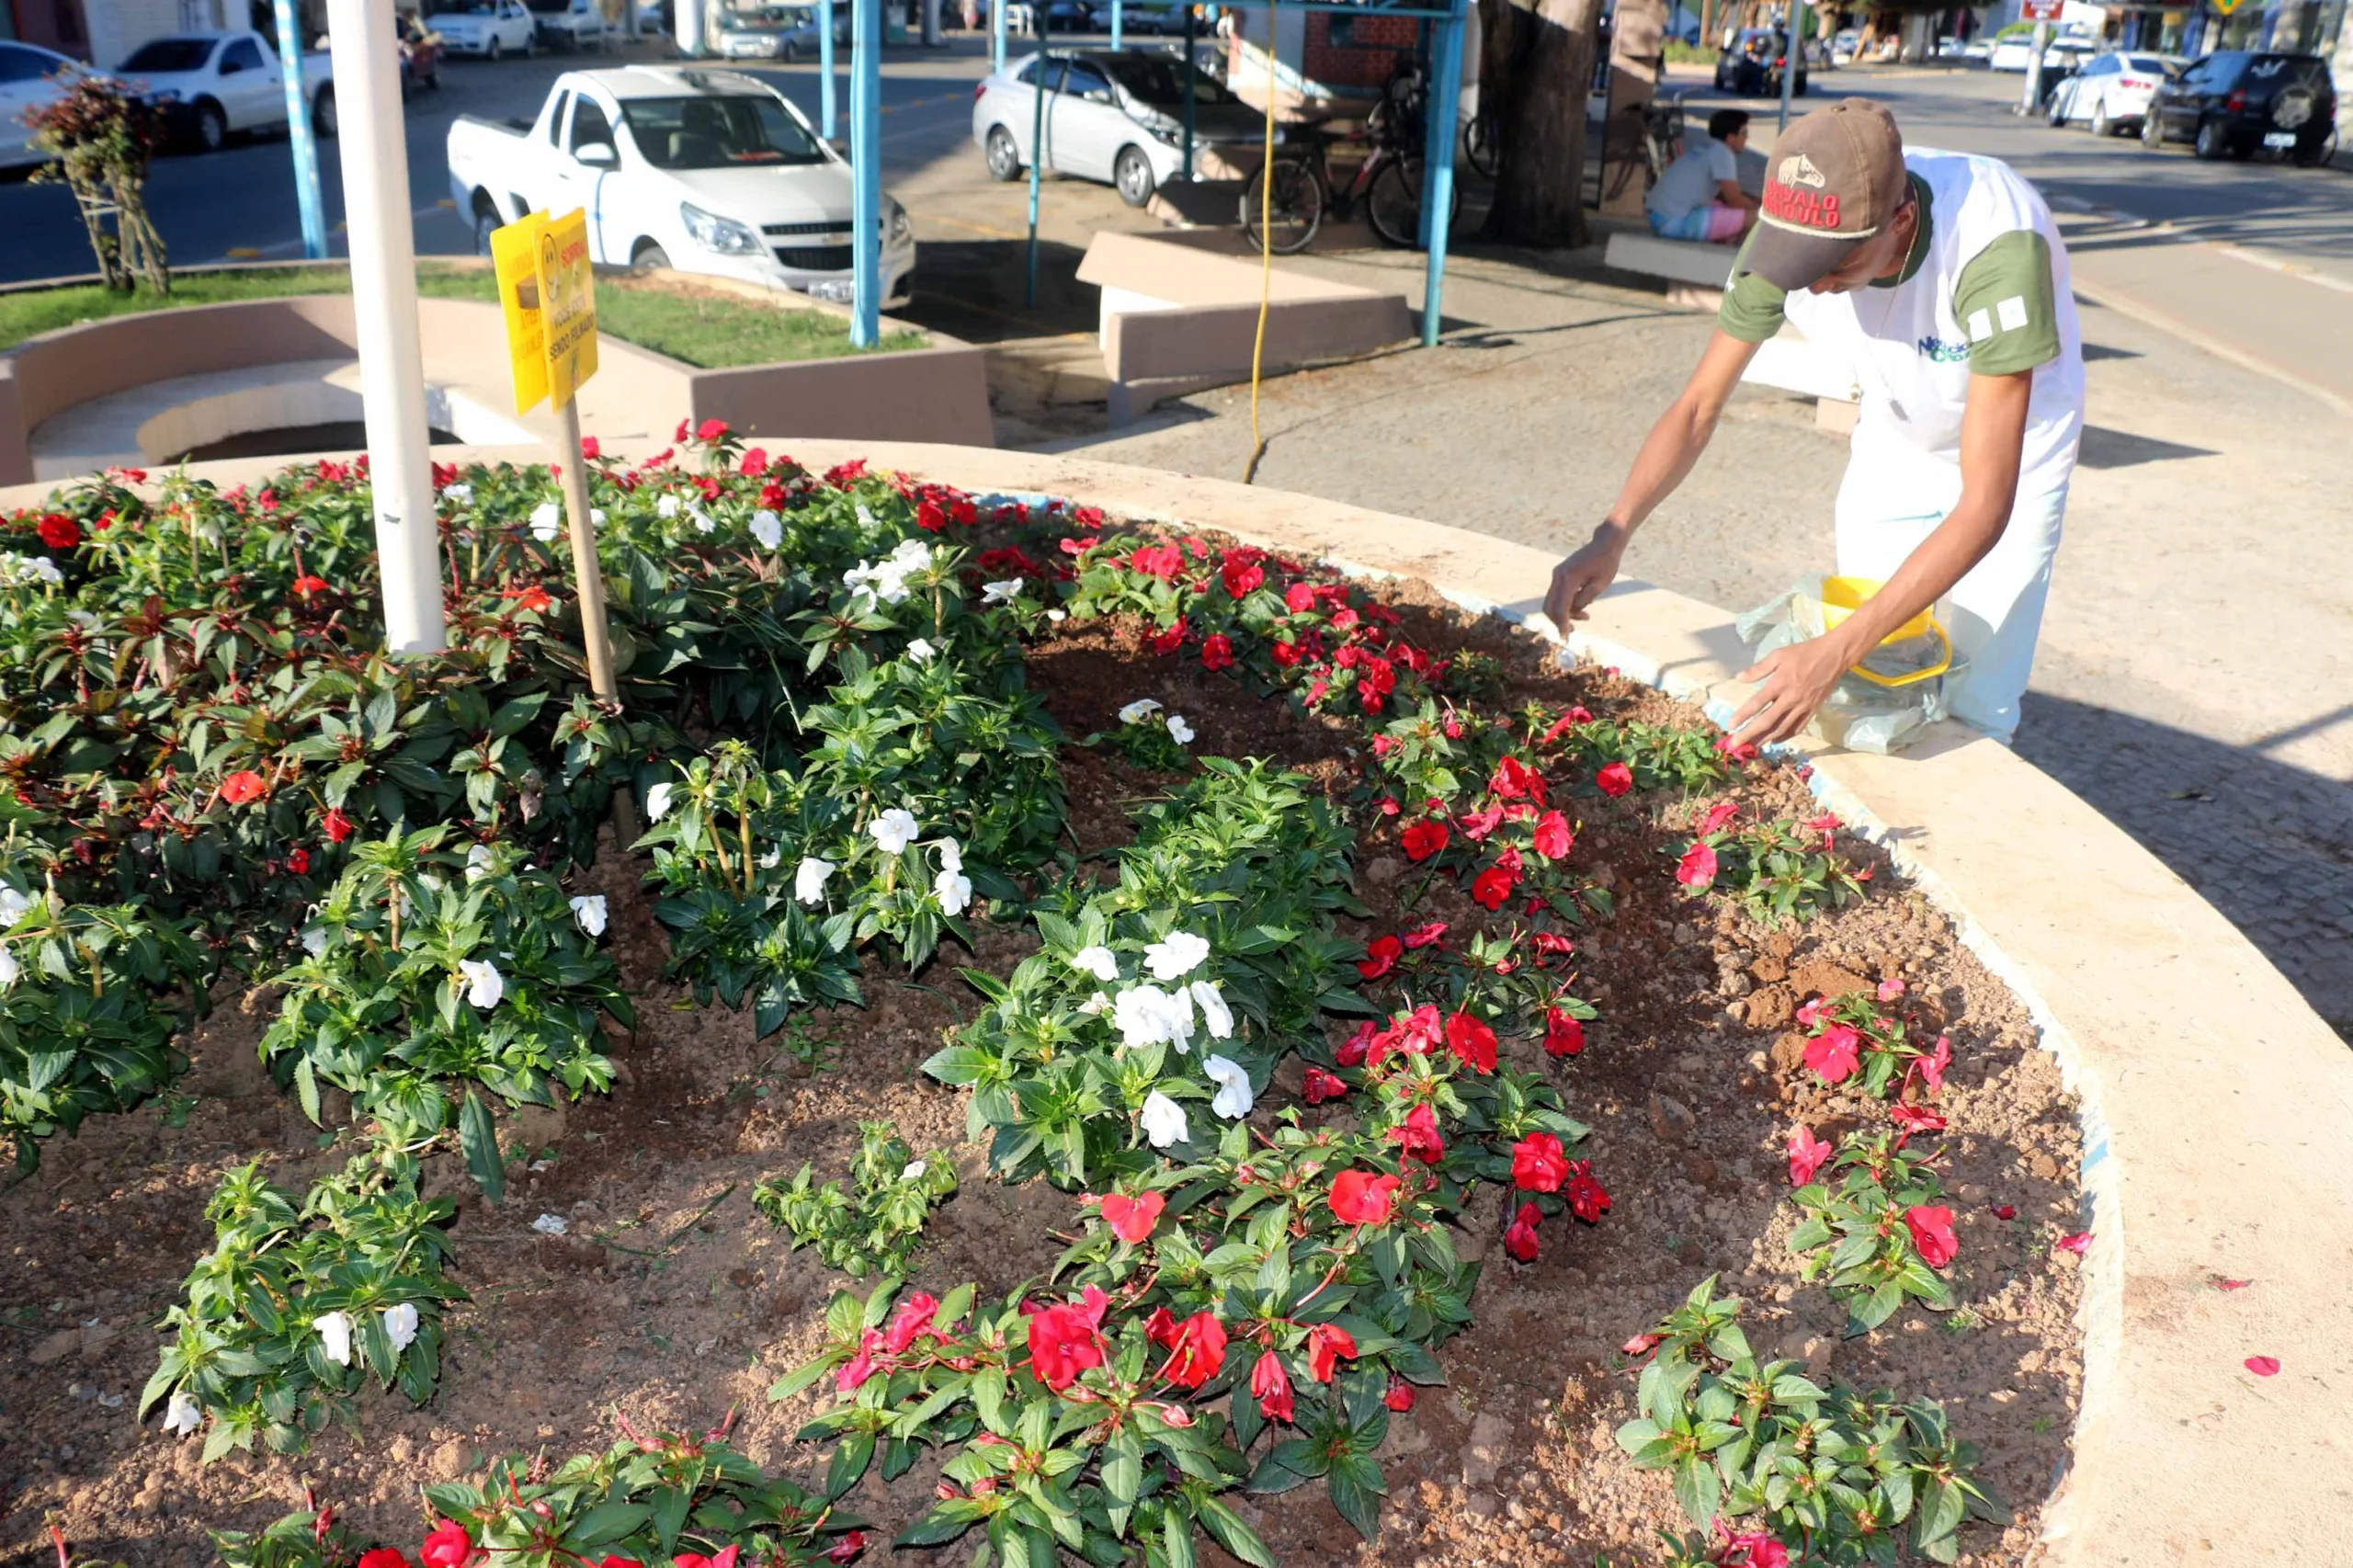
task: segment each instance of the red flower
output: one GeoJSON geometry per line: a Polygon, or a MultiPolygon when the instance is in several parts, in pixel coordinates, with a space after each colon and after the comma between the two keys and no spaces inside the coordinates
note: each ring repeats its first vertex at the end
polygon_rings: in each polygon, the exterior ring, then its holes
{"type": "Polygon", "coordinates": [[[1611,1196],[1591,1174],[1591,1161],[1577,1161],[1571,1164],[1571,1176],[1564,1190],[1564,1196],[1571,1210],[1579,1221],[1595,1224],[1611,1206],[1611,1196]]]}
{"type": "Polygon", "coordinates": [[[1338,1359],[1356,1358],[1357,1346],[1352,1335],[1336,1324],[1319,1324],[1310,1327],[1307,1343],[1308,1362],[1311,1377],[1319,1383],[1331,1382],[1338,1359]]]}
{"type": "Polygon", "coordinates": [[[1334,1214],[1344,1223],[1358,1225],[1385,1223],[1390,1220],[1395,1198],[1402,1182],[1397,1176],[1351,1169],[1343,1171],[1336,1176],[1328,1200],[1334,1214]]]}
{"type": "Polygon", "coordinates": [[[689,425],[688,419],[682,418],[677,425],[674,432],[673,440],[676,443],[684,443],[689,439],[689,425]]]}
{"type": "Polygon", "coordinates": [[[1097,1286],[1086,1287],[1080,1304],[1054,1303],[1030,1315],[1028,1331],[1031,1369],[1042,1383],[1058,1392],[1069,1386],[1083,1370],[1101,1365],[1105,1357],[1097,1331],[1109,1300],[1097,1286]]]}
{"type": "Polygon", "coordinates": [[[1391,972],[1404,951],[1404,943],[1397,936],[1384,934],[1369,944],[1368,958],[1358,964],[1360,976],[1367,981],[1380,980],[1391,972]]]}
{"type": "Polygon", "coordinates": [[[1504,800],[1529,800],[1540,804],[1544,795],[1544,782],[1540,774],[1528,767],[1515,756],[1506,756],[1500,761],[1489,782],[1490,793],[1504,800]]]}
{"type": "Polygon", "coordinates": [[[1940,1091],[1951,1060],[1951,1050],[1949,1037],[1939,1036],[1930,1055],[1920,1060],[1918,1063],[1922,1077],[1931,1091],[1940,1091]]]}
{"type": "Polygon", "coordinates": [[[394,1549],[379,1548],[361,1554],[356,1568],[411,1568],[410,1561],[404,1554],[394,1549]]]}
{"type": "Polygon", "coordinates": [[[1809,1127],[1801,1124],[1792,1132],[1787,1143],[1790,1179],[1792,1187],[1802,1187],[1812,1182],[1819,1169],[1835,1153],[1835,1146],[1816,1138],[1809,1127]]]}
{"type": "Polygon", "coordinates": [[[1614,761],[1601,768],[1596,776],[1596,783],[1604,794],[1613,798],[1623,796],[1633,788],[1633,778],[1630,767],[1622,761],[1614,761]]]}
{"type": "Polygon", "coordinates": [[[1904,1221],[1915,1247],[1923,1260],[1934,1268],[1942,1268],[1949,1264],[1957,1252],[1958,1244],[1953,1226],[1953,1212],[1949,1208],[1939,1206],[1915,1206],[1905,1210],[1904,1221]]]}
{"type": "Polygon", "coordinates": [[[1533,847],[1538,854],[1549,859],[1561,859],[1569,855],[1574,846],[1574,835],[1563,812],[1554,810],[1546,812],[1537,823],[1533,837],[1533,847]]]}
{"type": "Polygon", "coordinates": [[[1677,881],[1696,892],[1703,892],[1711,886],[1718,870],[1718,858],[1716,851],[1704,842],[1694,842],[1683,856],[1676,874],[1677,881]]]}
{"type": "Polygon", "coordinates": [[[1135,1199],[1116,1192],[1107,1195],[1101,1200],[1099,1212],[1120,1240],[1131,1244],[1140,1244],[1151,1234],[1165,1207],[1165,1197],[1158,1191],[1149,1191],[1135,1199]]]}
{"type": "Polygon", "coordinates": [[[838,1564],[847,1564],[862,1553],[867,1541],[861,1529],[850,1529],[824,1553],[827,1562],[838,1564]]]}
{"type": "Polygon", "coordinates": [[[2275,1358],[2258,1355],[2247,1358],[2244,1364],[2250,1372],[2256,1376],[2268,1378],[2276,1375],[2281,1369],[2281,1363],[2275,1358]]]}
{"type": "Polygon", "coordinates": [[[1515,1186],[1522,1190],[1549,1193],[1557,1191],[1568,1176],[1568,1164],[1559,1137],[1546,1132],[1534,1132],[1518,1141],[1513,1149],[1512,1170],[1515,1186]]]}
{"type": "Polygon", "coordinates": [[[736,1568],[741,1550],[740,1545],[732,1545],[713,1557],[684,1551],[674,1557],[672,1568],[736,1568]]]}
{"type": "Polygon", "coordinates": [[[1497,1041],[1493,1028],[1482,1019],[1467,1012],[1458,1011],[1448,1017],[1445,1027],[1446,1044],[1455,1056],[1482,1074],[1491,1074],[1496,1069],[1497,1041]]]}
{"type": "Polygon", "coordinates": [[[351,837],[355,830],[352,821],[341,809],[330,807],[322,819],[322,830],[329,842],[339,844],[351,837]]]}
{"type": "Polygon", "coordinates": [[[1389,1410],[1398,1413],[1411,1412],[1415,1403],[1416,1395],[1412,1386],[1392,1372],[1384,1399],[1384,1403],[1389,1410]]]}
{"type": "Polygon", "coordinates": [[[696,438],[704,443],[714,443],[722,440],[727,436],[729,427],[725,422],[714,417],[702,422],[696,429],[696,438]]]}
{"type": "Polygon", "coordinates": [[[2086,1253],[2092,1238],[2090,1233],[2080,1233],[2060,1238],[2054,1244],[2057,1249],[2080,1256],[2086,1253]]]}
{"type": "Polygon", "coordinates": [[[897,1356],[904,1353],[918,1340],[925,1337],[942,1338],[934,1324],[940,1302],[927,1292],[918,1291],[907,1297],[899,1304],[884,1334],[883,1347],[887,1355],[897,1356]]]}
{"type": "Polygon", "coordinates": [[[39,522],[37,530],[41,542],[50,549],[63,551],[74,548],[80,542],[82,537],[78,524],[71,517],[62,514],[51,513],[43,516],[39,522]]]}
{"type": "Polygon", "coordinates": [[[1336,1060],[1338,1065],[1345,1067],[1358,1067],[1364,1063],[1371,1042],[1376,1037],[1378,1027],[1373,1020],[1365,1020],[1336,1053],[1336,1060]]]}
{"type": "Polygon", "coordinates": [[[1728,800],[1719,802],[1711,808],[1699,822],[1695,830],[1697,834],[1703,836],[1719,831],[1738,813],[1739,806],[1737,801],[1728,800]]]}
{"type": "Polygon", "coordinates": [[[1336,1075],[1318,1067],[1311,1066],[1306,1069],[1304,1096],[1310,1105],[1317,1105],[1328,1100],[1345,1097],[1349,1092],[1348,1085],[1336,1075]]]}
{"type": "Polygon", "coordinates": [[[244,804],[267,793],[267,787],[262,776],[251,770],[239,770],[224,778],[220,788],[221,797],[232,804],[244,804]]]}
{"type": "Polygon", "coordinates": [[[1538,1226],[1542,1213],[1536,1204],[1529,1202],[1522,1205],[1506,1232],[1504,1241],[1505,1249],[1516,1259],[1523,1263],[1533,1262],[1539,1254],[1538,1226]]]}
{"type": "Polygon", "coordinates": [[[1131,553],[1129,564],[1138,574],[1166,581],[1173,580],[1184,567],[1184,555],[1175,545],[1142,545],[1131,553]]]}
{"type": "Polygon", "coordinates": [[[310,856],[306,848],[297,847],[290,850],[285,860],[290,872],[298,876],[306,875],[310,869],[310,856]]]}
{"type": "Polygon", "coordinates": [[[1236,600],[1244,599],[1264,583],[1266,574],[1262,566],[1243,557],[1237,552],[1229,552],[1221,564],[1221,576],[1228,596],[1236,600]]]}
{"type": "Polygon", "coordinates": [[[1926,1107],[1900,1104],[1891,1108],[1891,1117],[1902,1130],[1899,1145],[1913,1136],[1943,1131],[1948,1124],[1945,1117],[1926,1107]]]}
{"type": "Polygon", "coordinates": [[[1500,866],[1491,866],[1474,878],[1472,887],[1472,897],[1489,911],[1498,910],[1511,896],[1516,880],[1500,866]]]}
{"type": "Polygon", "coordinates": [[[1989,1205],[1989,1210],[1998,1220],[2008,1221],[2016,1219],[2017,1211],[2015,1206],[2004,1204],[1989,1205]]]}
{"type": "Polygon", "coordinates": [[[1285,601],[1287,608],[1293,613],[1303,613],[1312,609],[1315,602],[1315,590],[1309,585],[1296,582],[1285,592],[1285,601]]]}
{"type": "Polygon", "coordinates": [[[420,1548],[419,1560],[425,1568],[462,1568],[472,1555],[473,1544],[468,1532],[458,1522],[443,1519],[427,1536],[420,1548]]]}
{"type": "Polygon", "coordinates": [[[1448,928],[1447,923],[1433,921],[1426,924],[1404,934],[1403,944],[1406,949],[1416,949],[1438,944],[1448,928]]]}
{"type": "Polygon", "coordinates": [[[1856,1028],[1843,1024],[1832,1024],[1809,1041],[1804,1050],[1804,1062],[1827,1084],[1836,1085],[1853,1073],[1858,1065],[1860,1038],[1856,1028]]]}
{"type": "Polygon", "coordinates": [[[918,503],[915,518],[918,527],[929,532],[942,532],[949,522],[947,511],[938,501],[926,497],[918,503]]]}
{"type": "Polygon", "coordinates": [[[1418,1158],[1426,1164],[1434,1165],[1444,1157],[1445,1145],[1431,1106],[1424,1104],[1415,1106],[1402,1124],[1391,1128],[1386,1134],[1389,1140],[1401,1145],[1401,1158],[1418,1158]]]}
{"type": "Polygon", "coordinates": [[[1502,808],[1490,806],[1484,810],[1462,813],[1461,821],[1466,835],[1475,842],[1482,842],[1494,832],[1503,820],[1504,814],[1502,808]]]}
{"type": "Polygon", "coordinates": [[[1205,640],[1201,651],[1201,663],[1206,670],[1215,672],[1232,666],[1235,661],[1230,638],[1225,633],[1216,633],[1205,640]]]}
{"type": "Polygon", "coordinates": [[[1188,627],[1186,619],[1180,616],[1169,629],[1156,633],[1148,631],[1143,636],[1143,645],[1155,655],[1165,656],[1175,653],[1183,646],[1187,636],[1188,627]]]}
{"type": "Polygon", "coordinates": [[[836,1390],[843,1393],[853,1392],[874,1375],[876,1356],[884,1346],[884,1334],[879,1329],[869,1328],[863,1331],[858,1350],[852,1358],[835,1371],[836,1390]]]}
{"type": "Polygon", "coordinates": [[[1548,1008],[1546,1019],[1545,1051],[1554,1057],[1575,1055],[1583,1050],[1585,1043],[1583,1024],[1579,1019],[1559,1008],[1548,1008]]]}
{"type": "Polygon", "coordinates": [[[1723,1540],[1716,1559],[1720,1568],[1789,1568],[1790,1559],[1787,1549],[1775,1538],[1761,1531],[1734,1534],[1719,1517],[1715,1525],[1723,1540]]]}
{"type": "Polygon", "coordinates": [[[1539,931],[1533,935],[1533,942],[1540,954],[1565,956],[1574,951],[1574,943],[1569,938],[1555,932],[1539,931]]]}
{"type": "Polygon", "coordinates": [[[1634,1335],[1620,1347],[1622,1354],[1636,1358],[1647,1355],[1661,1342],[1663,1335],[1654,1333],[1634,1335]]]}
{"type": "Polygon", "coordinates": [[[329,585],[323,579],[308,574],[297,578],[291,585],[294,592],[306,598],[314,595],[327,591],[329,585]]]}
{"type": "Polygon", "coordinates": [[[1344,607],[1333,612],[1329,622],[1336,631],[1346,631],[1352,630],[1358,624],[1359,618],[1357,611],[1349,608],[1344,607]]]}
{"type": "Polygon", "coordinates": [[[1175,1327],[1166,1342],[1172,1353],[1159,1374],[1162,1379],[1197,1391],[1219,1372],[1228,1345],[1228,1334],[1214,1312],[1202,1310],[1175,1327]]]}
{"type": "Polygon", "coordinates": [[[1427,859],[1444,849],[1449,839],[1449,830],[1443,823],[1429,819],[1422,819],[1405,826],[1401,836],[1402,845],[1409,858],[1416,862],[1427,859]]]}
{"type": "Polygon", "coordinates": [[[1262,1415],[1271,1419],[1290,1422],[1294,1417],[1294,1401],[1291,1384],[1279,1356],[1271,1349],[1262,1353],[1252,1372],[1250,1392],[1257,1399],[1262,1415]]]}
{"type": "Polygon", "coordinates": [[[1269,651],[1274,662],[1280,667],[1287,668],[1294,666],[1302,656],[1302,651],[1296,642],[1285,640],[1273,642],[1269,651]]]}

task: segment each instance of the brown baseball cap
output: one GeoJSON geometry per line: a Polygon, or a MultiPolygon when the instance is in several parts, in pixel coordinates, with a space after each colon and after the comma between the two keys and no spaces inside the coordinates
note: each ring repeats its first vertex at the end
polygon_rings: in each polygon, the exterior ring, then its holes
{"type": "Polygon", "coordinates": [[[1859,242],[1880,233],[1906,199],[1907,179],[1900,132],[1892,115],[1875,101],[1851,97],[1811,112],[1791,122],[1772,145],[1757,227],[1745,252],[1742,268],[1788,291],[1807,288],[1837,267],[1859,242]]]}

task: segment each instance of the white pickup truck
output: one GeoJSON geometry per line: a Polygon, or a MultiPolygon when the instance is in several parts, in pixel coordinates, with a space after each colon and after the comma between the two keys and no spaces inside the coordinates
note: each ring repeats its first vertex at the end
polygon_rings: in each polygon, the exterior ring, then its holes
{"type": "MultiPolygon", "coordinates": [[[[141,45],[112,72],[165,110],[168,123],[207,151],[219,150],[231,132],[282,127],[287,119],[285,91],[276,43],[256,31],[187,32],[153,39],[141,45]]],[[[301,56],[304,92],[316,127],[324,135],[335,134],[331,57],[324,51],[301,56]]]]}
{"type": "MultiPolygon", "coordinates": [[[[664,64],[568,72],[557,78],[535,121],[494,121],[461,115],[448,132],[447,159],[452,198],[476,231],[477,249],[486,255],[490,232],[533,210],[585,210],[592,261],[611,266],[658,267],[722,276],[842,301],[851,298],[853,187],[848,165],[780,95],[743,73],[664,64]]],[[[899,203],[884,196],[880,277],[884,306],[904,305],[911,296],[916,254],[910,221],[899,203]]]]}

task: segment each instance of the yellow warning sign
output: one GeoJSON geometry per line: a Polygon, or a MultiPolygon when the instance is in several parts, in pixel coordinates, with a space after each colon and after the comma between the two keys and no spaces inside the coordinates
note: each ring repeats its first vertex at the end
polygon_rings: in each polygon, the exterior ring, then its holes
{"type": "Polygon", "coordinates": [[[528,214],[517,222],[492,231],[491,246],[510,357],[517,414],[526,413],[546,397],[549,390],[538,274],[539,239],[543,222],[540,214],[528,214]]]}
{"type": "Polygon", "coordinates": [[[570,402],[576,389],[595,374],[597,367],[597,342],[592,271],[584,210],[576,210],[563,217],[541,221],[537,236],[537,265],[547,390],[551,404],[559,409],[570,402]]]}

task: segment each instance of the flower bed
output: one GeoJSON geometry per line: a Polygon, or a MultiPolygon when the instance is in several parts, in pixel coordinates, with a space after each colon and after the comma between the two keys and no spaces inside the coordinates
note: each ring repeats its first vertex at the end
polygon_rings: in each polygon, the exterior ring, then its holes
{"type": "MultiPolygon", "coordinates": [[[[446,475],[454,653],[423,665],[374,661],[359,474],[300,471],[252,496],[97,486],[17,526],[65,581],[13,589],[20,864],[54,861],[54,888],[22,877],[11,952],[101,915],[155,945],[146,970],[103,977],[147,1031],[132,1074],[86,1050],[44,1089],[86,1120],[8,1200],[5,1221],[47,1298],[22,1324],[34,1432],[63,1471],[32,1488],[86,1547],[145,1559],[284,1512],[299,1471],[342,1510],[331,1562],[381,1540],[436,1562],[414,1490],[472,1543],[663,1560],[674,1552],[788,1561],[987,1538],[998,1561],[1189,1559],[1214,1545],[1246,1561],[1473,1554],[1502,1562],[1648,1551],[1676,1525],[1683,1561],[1850,1560],[1909,1540],[1928,1556],[2020,1562],[2032,1529],[1981,1523],[1980,1483],[2029,1512],[2064,1451],[2074,1391],[2073,1126],[2020,1008],[1780,767],[1724,754],[1689,711],[1402,587],[1378,594],[1261,551],[1115,531],[1083,508],[1005,506],[846,471],[811,475],[710,433],[678,461],[597,465],[626,687],[620,715],[585,700],[539,471],[446,475]],[[501,1451],[602,1454],[615,1405],[635,1421],[617,1455],[483,1489],[478,1465],[501,1451]],[[161,1312],[170,1327],[144,1435],[106,1399],[153,1342],[122,1330],[161,1312]],[[183,1035],[197,1098],[113,1115],[171,1081],[174,1013],[259,984],[183,1035]],[[654,823],[635,855],[596,838],[613,790],[631,787],[654,823]],[[734,1405],[731,1442],[633,1435],[713,1426],[734,1405]]],[[[6,1007],[84,1006],[71,948],[22,965],[6,1007]]],[[[21,1115],[25,1148],[67,1110],[21,1115]]]]}

